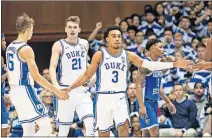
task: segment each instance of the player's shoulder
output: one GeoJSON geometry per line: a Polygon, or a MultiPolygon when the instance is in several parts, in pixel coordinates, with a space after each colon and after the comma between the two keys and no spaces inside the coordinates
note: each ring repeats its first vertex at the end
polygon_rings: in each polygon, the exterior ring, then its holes
{"type": "Polygon", "coordinates": [[[80,45],[81,44],[88,44],[88,41],[86,39],[80,38],[78,37],[80,45]]]}

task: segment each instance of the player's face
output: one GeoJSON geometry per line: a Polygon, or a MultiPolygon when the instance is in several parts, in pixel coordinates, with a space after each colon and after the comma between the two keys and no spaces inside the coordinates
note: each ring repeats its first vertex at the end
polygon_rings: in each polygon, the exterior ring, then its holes
{"type": "Polygon", "coordinates": [[[115,49],[120,49],[121,48],[122,40],[121,32],[118,30],[114,30],[110,31],[107,38],[106,39],[107,43],[108,42],[109,47],[111,47],[115,49]]]}
{"type": "Polygon", "coordinates": [[[6,48],[6,42],[4,36],[1,41],[2,45],[2,50],[5,50],[6,48]]]}
{"type": "Polygon", "coordinates": [[[203,59],[204,58],[205,48],[203,47],[199,47],[197,50],[197,55],[199,59],[203,59]]]}
{"type": "Polygon", "coordinates": [[[156,44],[155,45],[155,53],[158,57],[159,56],[163,55],[164,51],[163,44],[162,43],[158,43],[156,44]]]}
{"type": "Polygon", "coordinates": [[[177,99],[181,99],[184,95],[183,87],[181,85],[177,85],[175,86],[174,87],[174,94],[176,98],[177,99]]]}
{"type": "Polygon", "coordinates": [[[132,120],[132,126],[135,132],[136,131],[140,130],[140,122],[138,117],[134,117],[132,120]]]}
{"type": "Polygon", "coordinates": [[[81,29],[79,26],[79,24],[71,21],[67,22],[65,29],[65,33],[66,32],[68,37],[71,38],[77,38],[79,33],[80,33],[81,29]]]}
{"type": "Polygon", "coordinates": [[[204,89],[201,83],[199,83],[199,85],[198,83],[194,89],[194,91],[195,95],[202,96],[204,93],[204,89]]]}

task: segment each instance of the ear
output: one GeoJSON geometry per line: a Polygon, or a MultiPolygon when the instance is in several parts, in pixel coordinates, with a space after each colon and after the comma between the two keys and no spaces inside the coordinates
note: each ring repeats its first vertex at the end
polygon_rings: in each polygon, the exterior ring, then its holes
{"type": "Polygon", "coordinates": [[[108,38],[106,38],[106,42],[108,42],[108,38]]]}
{"type": "Polygon", "coordinates": [[[64,29],[67,34],[66,28],[66,26],[64,29]]]}
{"type": "Polygon", "coordinates": [[[79,34],[81,32],[81,28],[79,28],[79,34]]]}

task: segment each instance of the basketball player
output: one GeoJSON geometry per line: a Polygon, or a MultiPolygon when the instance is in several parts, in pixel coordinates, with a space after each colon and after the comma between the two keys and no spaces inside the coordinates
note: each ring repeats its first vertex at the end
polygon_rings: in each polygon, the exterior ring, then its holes
{"type": "MultiPolygon", "coordinates": [[[[171,113],[175,113],[176,111],[175,107],[174,106],[161,88],[160,89],[161,84],[161,80],[163,75],[163,71],[151,71],[149,72],[144,69],[139,68],[136,84],[136,96],[138,100],[139,106],[139,111],[141,116],[140,119],[140,123],[142,132],[142,136],[148,136],[148,130],[151,137],[158,137],[159,135],[158,114],[157,116],[158,103],[159,95],[161,96],[166,103],[171,113]],[[142,82],[141,82],[144,76],[146,76],[144,85],[143,92],[142,92],[141,88],[142,82]]],[[[164,51],[163,46],[161,41],[156,39],[152,39],[154,40],[149,40],[146,45],[146,49],[150,52],[150,56],[145,59],[151,62],[156,61],[157,61],[159,57],[163,54],[164,51]]]]}
{"type": "MultiPolygon", "coordinates": [[[[52,49],[52,53],[50,67],[50,75],[52,83],[58,88],[63,87],[67,87],[74,82],[81,76],[84,74],[87,69],[87,55],[89,47],[88,41],[77,37],[81,30],[79,24],[80,26],[80,20],[78,16],[71,16],[66,19],[65,26],[65,31],[67,35],[67,39],[62,39],[54,43],[52,49]],[[56,68],[58,75],[56,78],[56,68]]],[[[69,96],[70,96],[69,100],[63,101],[58,99],[58,106],[57,117],[60,123],[58,136],[67,136],[69,131],[70,125],[73,123],[74,115],[75,110],[80,120],[84,122],[86,130],[86,136],[94,136],[93,125],[94,121],[93,114],[93,106],[92,101],[88,93],[86,93],[87,89],[82,86],[77,88],[72,91],[69,96]]]]}
{"type": "Polygon", "coordinates": [[[7,124],[8,118],[8,113],[7,113],[4,99],[5,83],[6,78],[7,80],[6,65],[5,63],[4,65],[4,58],[6,46],[6,43],[4,34],[2,32],[1,37],[1,47],[2,45],[1,50],[2,50],[1,53],[1,136],[3,137],[7,137],[7,132],[8,122],[7,124]]]}
{"type": "Polygon", "coordinates": [[[95,116],[96,122],[96,127],[99,131],[99,136],[109,136],[109,131],[113,124],[114,119],[116,126],[118,130],[118,134],[121,138],[121,136],[128,136],[129,120],[128,110],[127,103],[126,95],[127,83],[127,78],[128,64],[131,63],[137,66],[142,66],[151,70],[158,70],[170,68],[175,67],[181,67],[186,68],[188,65],[188,61],[182,60],[179,62],[172,63],[150,62],[142,59],[135,54],[131,52],[126,51],[121,48],[122,32],[120,28],[115,26],[109,26],[104,32],[104,38],[107,43],[107,47],[103,48],[101,51],[96,52],[93,57],[91,64],[88,69],[85,73],[84,76],[79,79],[75,82],[69,86],[69,88],[64,90],[70,91],[75,88],[80,86],[89,80],[97,70],[97,92],[96,111],[95,116]]]}
{"type": "Polygon", "coordinates": [[[23,136],[47,136],[51,134],[52,130],[48,115],[44,105],[39,98],[35,92],[34,87],[34,80],[40,85],[45,88],[55,93],[59,98],[64,99],[68,99],[68,94],[58,89],[52,85],[40,75],[37,66],[35,62],[35,58],[34,53],[31,47],[26,42],[32,38],[33,30],[34,20],[24,13],[23,15],[18,17],[16,21],[16,29],[18,33],[18,38],[9,45],[6,50],[6,61],[8,69],[8,76],[10,87],[11,87],[10,92],[10,98],[12,103],[15,107],[18,114],[19,120],[22,125],[23,129],[23,136]],[[35,121],[39,125],[39,129],[35,134],[35,121]]]}

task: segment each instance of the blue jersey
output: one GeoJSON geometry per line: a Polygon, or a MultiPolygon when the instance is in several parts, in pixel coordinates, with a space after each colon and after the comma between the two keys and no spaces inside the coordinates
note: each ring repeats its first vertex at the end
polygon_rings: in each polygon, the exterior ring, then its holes
{"type": "MultiPolygon", "coordinates": [[[[1,83],[1,95],[3,96],[5,93],[5,81],[1,83]]],[[[6,68],[5,70],[6,66],[5,64],[1,69],[1,73],[3,76],[6,72],[6,68]]]]}
{"type": "MultiPolygon", "coordinates": [[[[163,75],[163,72],[161,71],[155,71],[157,70],[153,71],[152,70],[151,74],[148,74],[146,75],[145,84],[143,88],[143,92],[145,92],[144,97],[144,99],[148,99],[156,101],[159,99],[159,92],[161,84],[161,80],[163,75]]],[[[147,60],[152,61],[150,58],[146,58],[147,60]]]]}

